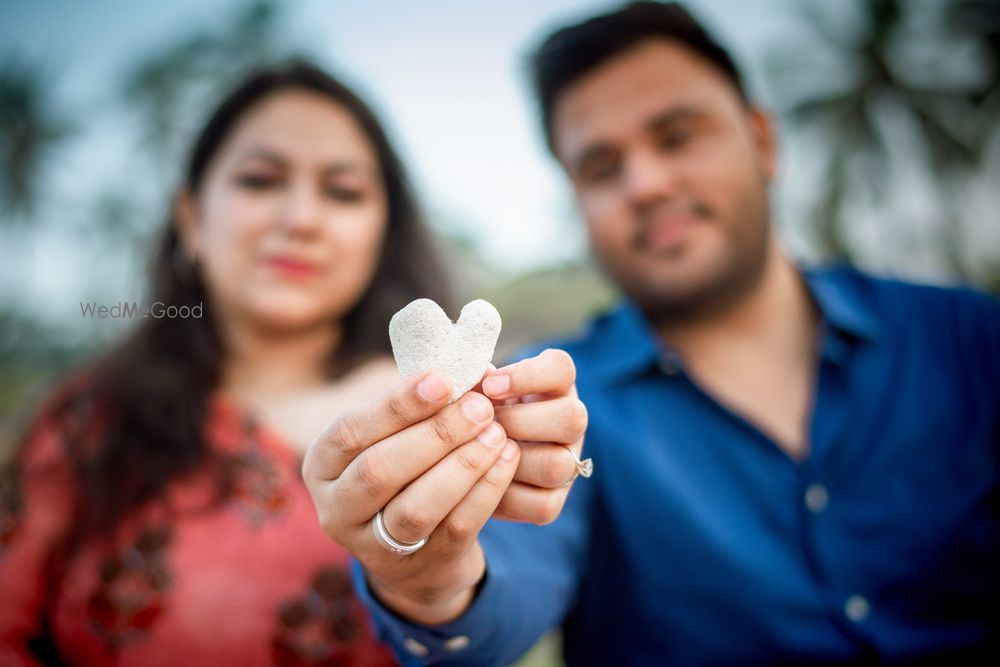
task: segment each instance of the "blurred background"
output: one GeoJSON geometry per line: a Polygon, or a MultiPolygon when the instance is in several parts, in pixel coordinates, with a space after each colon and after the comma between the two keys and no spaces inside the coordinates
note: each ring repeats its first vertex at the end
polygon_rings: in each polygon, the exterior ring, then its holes
{"type": "MultiPolygon", "coordinates": [[[[535,338],[571,330],[615,296],[592,266],[567,185],[543,146],[527,84],[524,57],[550,29],[610,7],[605,1],[561,0],[484,3],[444,0],[415,3],[400,0],[271,2],[256,0],[176,0],[166,3],[107,0],[84,3],[40,0],[2,5],[0,18],[0,436],[9,441],[31,403],[54,378],[122,334],[129,321],[82,316],[81,303],[143,300],[150,239],[161,226],[193,133],[216,98],[251,65],[291,55],[306,56],[342,77],[375,107],[411,172],[429,220],[442,240],[460,296],[488,298],[504,316],[501,354],[535,338]]],[[[873,272],[926,282],[966,283],[1000,294],[1000,0],[692,0],[688,5],[731,49],[746,74],[753,96],[778,116],[782,172],[773,192],[775,221],[791,254],[805,262],[847,260],[873,272]]],[[[558,635],[546,638],[523,664],[557,665],[558,635]]]]}

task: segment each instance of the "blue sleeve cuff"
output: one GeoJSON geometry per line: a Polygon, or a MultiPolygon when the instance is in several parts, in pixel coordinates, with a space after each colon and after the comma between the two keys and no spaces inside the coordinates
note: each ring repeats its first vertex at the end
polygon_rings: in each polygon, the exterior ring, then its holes
{"type": "Polygon", "coordinates": [[[437,665],[464,666],[496,664],[500,647],[494,645],[497,616],[503,613],[504,592],[495,575],[488,568],[483,584],[469,609],[459,618],[449,623],[430,626],[417,625],[409,622],[386,607],[370,593],[362,565],[351,557],[351,572],[356,594],[370,612],[377,637],[391,647],[403,665],[437,665]]]}

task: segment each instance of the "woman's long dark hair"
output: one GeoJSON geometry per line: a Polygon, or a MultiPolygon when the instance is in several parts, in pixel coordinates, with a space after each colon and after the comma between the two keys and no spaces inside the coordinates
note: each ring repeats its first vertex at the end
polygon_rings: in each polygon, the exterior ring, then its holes
{"type": "MultiPolygon", "coordinates": [[[[203,318],[147,318],[128,338],[85,368],[55,402],[53,417],[78,408],[100,418],[99,435],[89,443],[85,434],[93,432],[92,424],[79,433],[69,433],[66,442],[81,482],[83,514],[77,525],[83,535],[107,534],[132,510],[163,492],[168,482],[206,465],[212,456],[204,437],[209,395],[218,387],[225,353],[213,320],[212,305],[197,273],[177,264],[180,251],[177,228],[171,212],[156,249],[152,266],[150,302],[189,307],[203,302],[203,318]]],[[[345,86],[311,64],[298,60],[253,71],[221,101],[193,146],[182,185],[197,196],[208,165],[239,120],[249,109],[274,93],[291,89],[319,93],[347,110],[359,124],[375,151],[387,195],[388,228],[372,283],[343,320],[341,343],[329,359],[328,372],[332,379],[374,356],[391,353],[386,329],[392,314],[411,300],[425,296],[445,303],[447,297],[430,241],[421,222],[417,206],[401,164],[370,108],[345,86]]]]}

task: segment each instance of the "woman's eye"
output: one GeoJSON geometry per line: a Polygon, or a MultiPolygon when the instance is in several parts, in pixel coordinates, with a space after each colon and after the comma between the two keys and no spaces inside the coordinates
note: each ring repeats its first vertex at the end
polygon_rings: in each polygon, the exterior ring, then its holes
{"type": "Polygon", "coordinates": [[[588,183],[597,184],[607,182],[617,177],[620,169],[620,164],[615,160],[607,160],[589,165],[583,172],[583,180],[588,183]]]}
{"type": "Polygon", "coordinates": [[[252,190],[265,190],[274,187],[277,183],[277,179],[269,176],[254,174],[245,174],[238,177],[237,181],[240,186],[252,190]]]}
{"type": "Polygon", "coordinates": [[[364,193],[359,189],[340,186],[334,186],[333,185],[325,187],[325,192],[330,198],[340,202],[348,203],[352,203],[360,201],[364,198],[364,193]]]}

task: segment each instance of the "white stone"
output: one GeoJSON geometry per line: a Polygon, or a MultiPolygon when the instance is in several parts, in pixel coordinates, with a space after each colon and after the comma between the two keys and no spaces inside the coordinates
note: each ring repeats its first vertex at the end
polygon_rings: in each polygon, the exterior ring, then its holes
{"type": "Polygon", "coordinates": [[[453,389],[451,401],[456,400],[480,381],[491,362],[501,327],[501,318],[496,309],[485,300],[473,300],[463,308],[457,322],[452,322],[436,302],[429,299],[419,299],[412,302],[395,314],[389,323],[389,334],[396,363],[403,379],[431,369],[441,372],[451,380],[453,389]]]}

